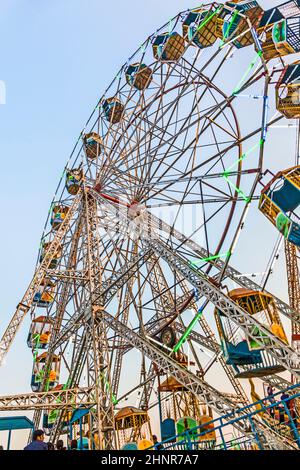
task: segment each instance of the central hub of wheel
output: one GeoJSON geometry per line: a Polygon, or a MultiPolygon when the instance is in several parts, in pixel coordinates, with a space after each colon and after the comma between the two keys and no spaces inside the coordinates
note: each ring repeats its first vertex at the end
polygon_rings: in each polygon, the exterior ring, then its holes
{"type": "Polygon", "coordinates": [[[134,219],[145,216],[146,214],[146,209],[145,205],[140,203],[141,202],[134,201],[134,202],[130,204],[128,210],[128,214],[131,219],[134,219]]]}

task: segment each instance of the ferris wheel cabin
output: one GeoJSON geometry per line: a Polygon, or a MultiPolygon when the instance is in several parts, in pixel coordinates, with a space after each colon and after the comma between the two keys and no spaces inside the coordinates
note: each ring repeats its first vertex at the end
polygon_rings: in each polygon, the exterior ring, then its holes
{"type": "Polygon", "coordinates": [[[50,222],[53,229],[56,230],[58,229],[64,220],[69,210],[69,208],[68,206],[60,205],[56,205],[55,207],[54,205],[52,212],[51,220],[50,222]]]}
{"type": "Polygon", "coordinates": [[[82,169],[76,169],[68,170],[66,173],[66,188],[69,194],[74,195],[76,195],[80,189],[83,177],[83,173],[82,169]]]}
{"type": "Polygon", "coordinates": [[[287,119],[296,119],[300,118],[300,63],[299,61],[290,65],[286,66],[280,78],[276,87],[276,98],[277,110],[284,115],[287,119]]]}
{"type": "Polygon", "coordinates": [[[181,35],[176,32],[166,32],[156,36],[153,43],[153,54],[155,59],[160,61],[171,62],[176,62],[180,59],[183,54],[185,50],[185,40],[181,35]]]}
{"type": "MultiPolygon", "coordinates": [[[[48,356],[46,352],[45,352],[40,355],[34,360],[33,367],[31,383],[31,387],[33,392],[39,392],[40,388],[46,374],[45,366],[48,356]]],[[[60,357],[56,355],[53,355],[50,367],[50,370],[48,378],[48,390],[53,389],[57,385],[59,380],[60,364],[60,357]]]]}
{"type": "MultiPolygon", "coordinates": [[[[43,412],[43,417],[42,426],[45,434],[50,435],[54,425],[58,418],[59,418],[60,410],[56,409],[49,409],[43,412]]],[[[59,433],[64,434],[68,433],[69,429],[69,425],[72,417],[73,411],[64,411],[62,415],[61,422],[61,429],[59,433]]],[[[57,391],[64,390],[65,385],[59,384],[52,388],[53,392],[57,391]]],[[[86,418],[82,422],[86,424],[86,418]]]]}
{"type": "Polygon", "coordinates": [[[178,435],[177,441],[179,442],[186,439],[186,437],[183,433],[188,430],[190,438],[197,444],[198,449],[210,449],[215,446],[216,440],[216,432],[214,428],[213,418],[212,415],[206,414],[201,414],[198,420],[190,416],[184,416],[179,419],[176,424],[176,430],[178,435]]]}
{"type": "MultiPolygon", "coordinates": [[[[222,348],[227,364],[232,365],[236,372],[236,377],[245,378],[259,377],[274,374],[285,370],[267,351],[264,347],[269,345],[269,339],[267,335],[257,327],[253,327],[251,333],[248,337],[228,319],[224,316],[220,310],[216,309],[215,312],[216,321],[221,341],[222,348]],[[259,343],[256,339],[255,338],[259,339],[259,343]]],[[[269,294],[258,291],[254,291],[242,288],[239,288],[232,291],[228,294],[229,298],[235,302],[248,313],[253,316],[267,329],[285,343],[288,343],[273,297],[269,294]]]]}
{"type": "MultiPolygon", "coordinates": [[[[63,247],[59,246],[56,252],[50,262],[49,269],[55,269],[57,266],[62,254],[62,248],[63,247]]],[[[48,250],[51,244],[50,242],[43,242],[40,255],[39,262],[41,263],[45,257],[48,250]]]]}
{"type": "Polygon", "coordinates": [[[143,450],[148,447],[150,447],[154,444],[150,441],[152,435],[151,430],[149,414],[145,411],[132,406],[129,406],[122,408],[116,413],[115,418],[115,428],[117,432],[117,437],[119,444],[119,449],[131,440],[135,442],[139,450],[143,450]]]}
{"type": "Polygon", "coordinates": [[[27,344],[29,348],[34,349],[46,349],[48,346],[50,340],[52,327],[53,327],[53,320],[46,316],[38,316],[37,318],[33,319],[31,325],[28,336],[27,340],[27,344]]]}
{"type": "Polygon", "coordinates": [[[55,287],[56,287],[55,283],[54,283],[48,279],[43,279],[40,285],[34,295],[33,302],[33,304],[38,306],[39,307],[47,307],[51,305],[53,303],[55,295],[55,287]]]}
{"type": "Polygon", "coordinates": [[[259,5],[257,1],[244,1],[240,2],[227,2],[220,14],[219,17],[223,19],[223,30],[222,28],[223,38],[237,37],[232,43],[238,48],[240,48],[248,46],[254,43],[254,39],[250,27],[257,27],[264,13],[264,11],[259,5]]]}
{"type": "Polygon", "coordinates": [[[300,229],[299,218],[296,211],[300,203],[300,166],[294,167],[278,173],[262,191],[259,205],[259,209],[272,223],[287,240],[298,247],[300,247],[300,229]]]}
{"type": "Polygon", "coordinates": [[[93,132],[86,134],[83,138],[84,146],[87,158],[92,160],[97,158],[100,154],[102,149],[102,140],[100,136],[95,132],[93,132]]]}
{"type": "Polygon", "coordinates": [[[263,15],[257,29],[257,33],[261,42],[262,51],[265,60],[269,60],[278,57],[298,52],[300,51],[300,0],[293,0],[284,3],[276,7],[266,11],[263,15]]]}
{"type": "Polygon", "coordinates": [[[112,124],[116,124],[120,122],[124,112],[124,106],[120,100],[116,97],[112,97],[104,100],[103,104],[103,108],[105,115],[106,119],[112,124]]]}
{"type": "Polygon", "coordinates": [[[183,35],[186,40],[190,41],[194,44],[200,48],[205,48],[213,45],[218,38],[220,38],[220,31],[222,31],[222,27],[223,23],[215,13],[213,15],[214,9],[207,10],[202,8],[198,8],[200,9],[195,9],[189,12],[183,23],[183,35]],[[218,28],[218,22],[222,22],[222,25],[218,28]]]}
{"type": "Polygon", "coordinates": [[[126,80],[128,84],[141,91],[144,90],[150,86],[152,79],[152,69],[145,64],[141,63],[136,63],[129,65],[125,72],[126,80]]]}

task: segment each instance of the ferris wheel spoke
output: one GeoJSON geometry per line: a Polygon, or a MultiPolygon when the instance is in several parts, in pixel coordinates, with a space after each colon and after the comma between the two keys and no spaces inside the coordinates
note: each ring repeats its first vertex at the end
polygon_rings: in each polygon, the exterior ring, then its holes
{"type": "MultiPolygon", "coordinates": [[[[221,151],[223,152],[227,152],[233,149],[235,146],[247,141],[249,139],[250,139],[257,134],[261,133],[261,127],[259,127],[253,131],[249,133],[245,136],[240,138],[239,141],[232,144],[221,151]]],[[[219,152],[214,155],[208,159],[209,160],[204,163],[200,163],[193,168],[186,171],[182,177],[182,178],[186,178],[190,175],[191,175],[202,167],[204,166],[204,164],[212,161],[219,157],[221,152],[219,152]]],[[[152,198],[156,196],[161,192],[168,189],[171,185],[171,183],[170,182],[167,186],[162,189],[155,191],[153,195],[152,193],[152,198]]],[[[276,122],[282,119],[282,118],[283,117],[279,116],[278,117],[273,119],[267,124],[267,128],[271,126],[276,122]]]]}
{"type": "MultiPolygon", "coordinates": [[[[167,75],[164,78],[166,82],[167,80],[167,78],[171,75],[172,71],[176,65],[176,64],[172,66],[169,66],[167,75]]],[[[157,91],[157,94],[152,97],[152,100],[156,100],[161,94],[161,87],[163,82],[162,82],[159,87],[157,91]]],[[[118,139],[115,144],[113,146],[111,150],[113,151],[116,144],[118,144],[118,139]]],[[[161,65],[157,63],[157,67],[160,68],[161,66],[161,65]]],[[[138,115],[141,114],[141,110],[140,109],[138,115]]],[[[148,107],[150,103],[148,103],[147,105],[148,107]]],[[[162,77],[162,74],[159,75],[162,77]]],[[[109,133],[106,134],[109,135],[109,133]]]]}
{"type": "MultiPolygon", "coordinates": [[[[186,146],[185,151],[186,152],[189,148],[193,147],[192,146],[195,142],[196,138],[195,138],[186,146]]],[[[177,162],[181,156],[181,155],[174,160],[176,161],[173,161],[173,164],[177,162]]],[[[166,171],[163,171],[161,177],[164,177],[166,173],[166,171]]],[[[156,171],[153,172],[152,177],[154,177],[157,171],[157,168],[156,171]]],[[[206,163],[207,163],[207,161],[201,165],[202,166],[206,163]]],[[[189,171],[194,171],[195,168],[194,168],[191,170],[189,171]]],[[[213,158],[214,157],[211,157],[211,161],[213,158]]],[[[218,154],[215,155],[218,156],[218,154]]]]}
{"type": "MultiPolygon", "coordinates": [[[[190,127],[191,126],[187,126],[186,131],[188,131],[190,127]]],[[[156,145],[157,150],[159,147],[159,145],[156,145]]],[[[195,122],[197,122],[196,120],[195,122]]],[[[179,149],[178,148],[178,150],[179,150],[179,149]]]]}
{"type": "MultiPolygon", "coordinates": [[[[162,113],[161,120],[163,117],[164,113],[162,113]]],[[[182,93],[184,93],[184,89],[183,87],[182,93]]],[[[170,105],[169,103],[169,107],[173,104],[171,103],[170,105]]],[[[166,129],[166,126],[165,127],[166,129]]],[[[165,130],[164,131],[165,133],[165,130]]],[[[161,138],[162,138],[162,137],[161,136],[161,138]]]]}

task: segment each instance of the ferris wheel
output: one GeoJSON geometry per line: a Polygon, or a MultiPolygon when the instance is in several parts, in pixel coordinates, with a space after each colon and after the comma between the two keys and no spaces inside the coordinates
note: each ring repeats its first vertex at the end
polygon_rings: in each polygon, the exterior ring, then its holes
{"type": "MultiPolygon", "coordinates": [[[[251,227],[247,224],[250,207],[262,212],[293,246],[300,247],[299,225],[296,210],[300,202],[300,170],[298,166],[268,178],[265,160],[270,130],[277,122],[300,118],[300,66],[293,55],[300,52],[300,1],[292,0],[265,12],[256,1],[212,2],[178,14],[149,37],[122,67],[96,105],[77,142],[60,181],[46,221],[34,276],[1,341],[0,358],[5,356],[25,315],[30,313],[32,320],[27,342],[33,353],[31,387],[38,397],[52,396],[46,404],[35,408],[35,425],[42,423],[46,432],[54,438],[61,435],[78,422],[72,415],[72,407],[83,405],[87,411],[83,424],[97,449],[123,448],[132,444],[142,449],[151,446],[153,423],[159,418],[162,439],[209,422],[217,416],[228,416],[232,410],[249,406],[248,387],[250,381],[254,397],[253,378],[281,391],[292,385],[280,374],[286,370],[299,383],[300,357],[294,342],[300,341],[300,319],[293,309],[253,280],[232,267],[239,254],[239,237],[249,230],[249,256],[251,247],[251,227]],[[291,342],[282,322],[283,316],[292,322],[294,334],[291,342]]],[[[255,417],[253,426],[265,435],[264,448],[294,447],[294,436],[287,428],[284,433],[273,416],[255,417]]],[[[203,448],[213,447],[216,440],[215,429],[207,427],[210,433],[203,441],[203,448]]],[[[239,423],[235,431],[242,435],[247,428],[239,423]]]]}

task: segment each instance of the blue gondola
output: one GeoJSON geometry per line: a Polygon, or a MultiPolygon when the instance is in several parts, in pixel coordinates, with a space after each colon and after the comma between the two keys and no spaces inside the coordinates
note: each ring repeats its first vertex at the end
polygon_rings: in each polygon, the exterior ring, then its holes
{"type": "Polygon", "coordinates": [[[112,124],[115,124],[120,122],[124,111],[124,106],[121,101],[117,98],[116,97],[112,97],[104,100],[103,104],[103,108],[105,115],[106,119],[112,124]]]}
{"type": "MultiPolygon", "coordinates": [[[[261,342],[266,346],[270,343],[267,335],[256,326],[253,327],[248,337],[244,338],[244,333],[240,330],[236,330],[235,325],[231,323],[229,319],[224,316],[220,310],[216,309],[215,316],[221,342],[222,350],[227,364],[232,365],[236,373],[236,377],[245,378],[257,377],[274,374],[284,370],[282,366],[263,348],[261,342]],[[258,343],[254,338],[261,340],[258,343]]],[[[283,341],[287,343],[287,339],[285,334],[278,314],[272,296],[266,293],[239,288],[232,291],[228,294],[229,298],[251,315],[259,314],[263,326],[283,341]]]]}
{"type": "Polygon", "coordinates": [[[176,436],[176,429],[175,420],[171,418],[167,418],[163,420],[161,424],[161,440],[166,440],[170,439],[170,442],[175,442],[176,440],[177,439],[173,436],[176,436]]]}
{"type": "Polygon", "coordinates": [[[278,173],[262,191],[260,200],[259,209],[273,224],[284,236],[287,240],[298,247],[300,247],[300,228],[299,219],[296,213],[296,210],[300,204],[300,166],[297,166],[278,173]]]}

